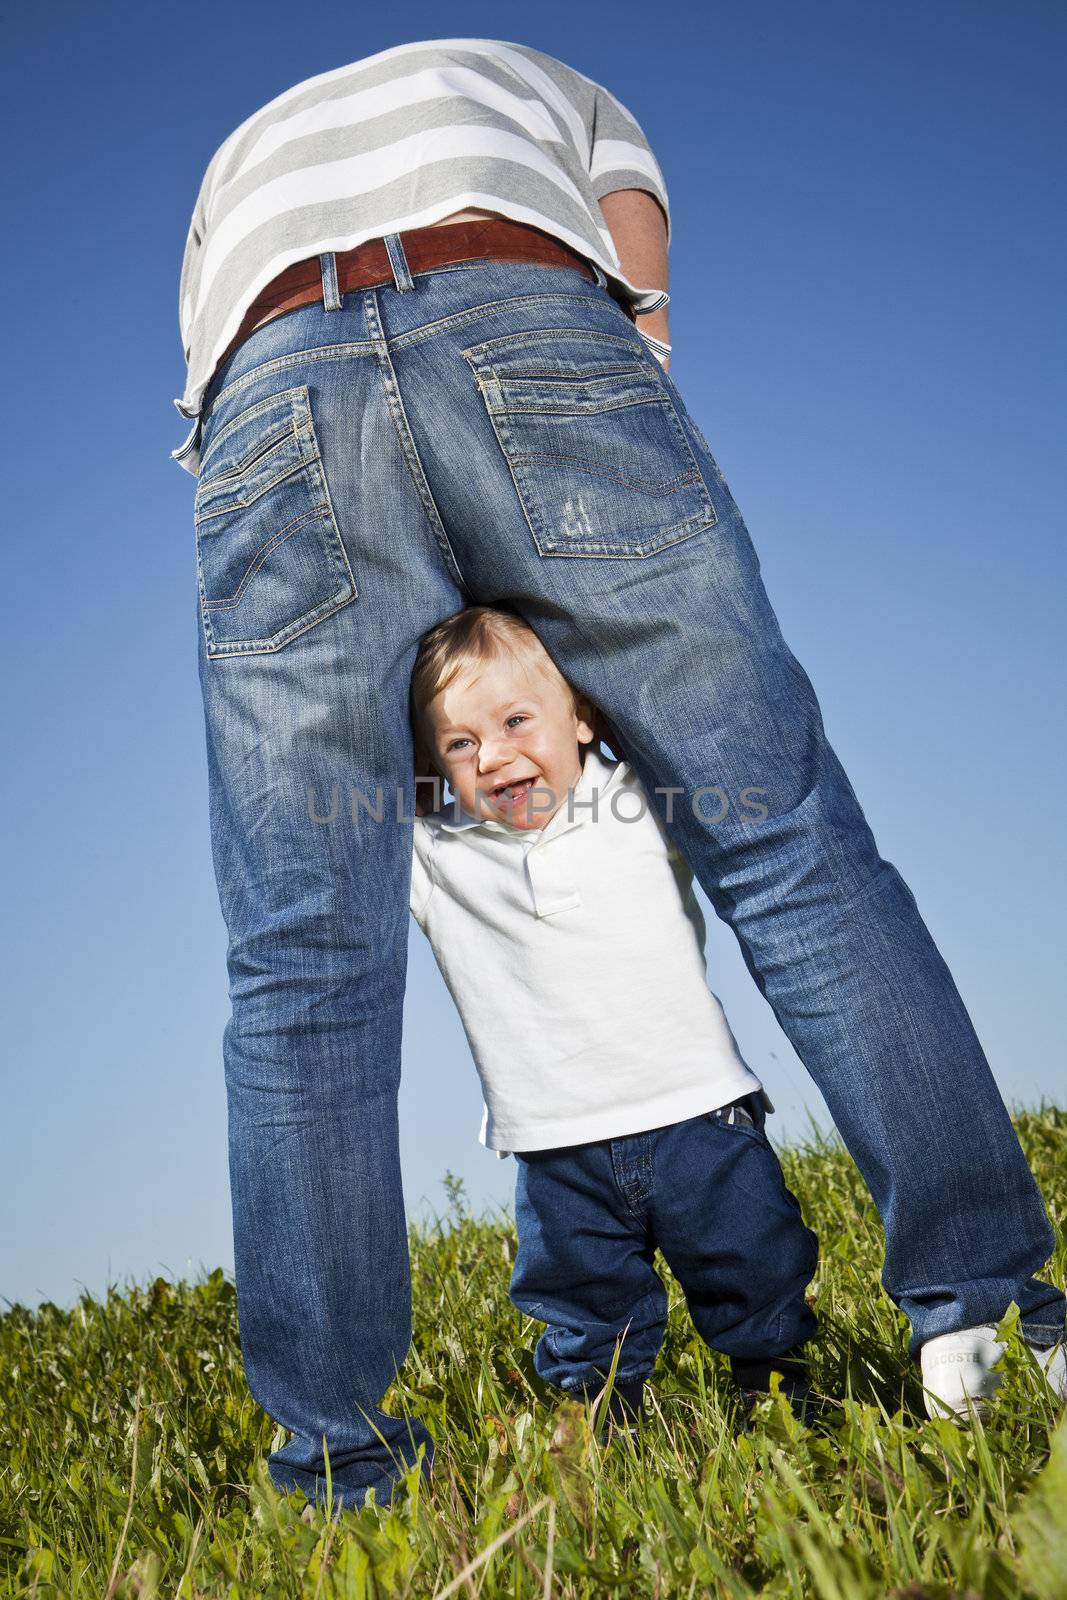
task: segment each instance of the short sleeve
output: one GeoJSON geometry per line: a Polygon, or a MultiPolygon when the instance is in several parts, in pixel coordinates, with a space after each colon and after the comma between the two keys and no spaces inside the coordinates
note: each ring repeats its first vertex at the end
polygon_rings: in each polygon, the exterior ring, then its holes
{"type": "Polygon", "coordinates": [[[179,279],[179,326],[184,354],[187,361],[190,355],[196,300],[202,263],[202,250],[206,227],[204,211],[205,180],[197,199],[187,234],[179,279]]]}
{"type": "Polygon", "coordinates": [[[605,88],[596,84],[590,156],[590,176],[594,192],[598,199],[615,190],[631,188],[642,189],[652,194],[660,204],[666,221],[668,246],[671,238],[671,223],[668,194],[661,169],[639,124],[629,111],[605,88]]]}
{"type": "Polygon", "coordinates": [[[422,818],[416,816],[413,823],[413,841],[411,883],[409,902],[409,909],[421,927],[424,921],[426,907],[432,893],[433,885],[430,864],[434,841],[432,831],[422,818]]]}

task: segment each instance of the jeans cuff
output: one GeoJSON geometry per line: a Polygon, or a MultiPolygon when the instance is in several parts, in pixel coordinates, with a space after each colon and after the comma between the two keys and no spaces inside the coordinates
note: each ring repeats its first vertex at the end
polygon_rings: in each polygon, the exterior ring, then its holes
{"type": "MultiPolygon", "coordinates": [[[[607,1373],[595,1372],[590,1379],[568,1379],[558,1385],[569,1398],[592,1400],[607,1384],[607,1373]]],[[[632,1369],[617,1372],[613,1385],[613,1393],[635,1388],[640,1389],[646,1382],[651,1370],[632,1369]]]]}
{"type": "Polygon", "coordinates": [[[1038,1349],[1045,1350],[1051,1349],[1067,1338],[1067,1328],[1063,1325],[1037,1324],[1027,1323],[1025,1319],[1020,1324],[1023,1336],[1030,1345],[1038,1349]]]}

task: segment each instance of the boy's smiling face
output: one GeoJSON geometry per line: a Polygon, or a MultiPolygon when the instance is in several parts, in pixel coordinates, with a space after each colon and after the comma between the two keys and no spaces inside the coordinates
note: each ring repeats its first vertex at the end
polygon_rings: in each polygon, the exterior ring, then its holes
{"type": "Polygon", "coordinates": [[[580,745],[592,742],[591,708],[583,701],[575,708],[571,691],[535,635],[526,648],[505,649],[497,658],[464,670],[425,707],[425,719],[435,761],[465,810],[482,819],[492,818],[522,830],[542,829],[563,803],[581,776],[580,745]]]}

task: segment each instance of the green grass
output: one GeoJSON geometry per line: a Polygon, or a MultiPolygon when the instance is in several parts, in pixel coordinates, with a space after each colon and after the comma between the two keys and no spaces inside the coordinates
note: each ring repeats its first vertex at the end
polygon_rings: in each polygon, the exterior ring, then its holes
{"type": "MultiPolygon", "coordinates": [[[[742,1437],[725,1363],[696,1340],[672,1281],[670,1322],[654,1385],[652,1421],[639,1451],[626,1438],[600,1449],[582,1407],[555,1401],[533,1374],[531,1352],[540,1327],[515,1313],[506,1294],[515,1241],[509,1223],[470,1216],[455,1185],[448,1219],[411,1235],[416,1330],[410,1358],[386,1405],[425,1418],[438,1443],[432,1481],[410,1474],[390,1507],[344,1512],[336,1523],[271,1489],[264,1464],[276,1430],[248,1395],[240,1362],[234,1287],[220,1269],[201,1282],[110,1289],[103,1303],[85,1295],[73,1309],[13,1307],[0,1321],[0,1590],[4,1595],[125,1597],[402,1596],[815,1596],[830,1600],[1067,1597],[1067,1431],[1017,1336],[1010,1340],[1005,1382],[985,1429],[925,1420],[915,1370],[905,1354],[906,1325],[877,1286],[882,1242],[876,1216],[854,1168],[839,1146],[818,1137],[782,1152],[788,1178],[823,1246],[815,1290],[823,1328],[812,1357],[817,1386],[843,1398],[826,1422],[805,1431],[777,1398],[760,1403],[755,1433],[742,1437]]],[[[1057,1226],[1060,1245],[1052,1270],[1062,1283],[1067,1202],[1067,1112],[1047,1108],[1017,1117],[1021,1137],[1057,1226]]]]}

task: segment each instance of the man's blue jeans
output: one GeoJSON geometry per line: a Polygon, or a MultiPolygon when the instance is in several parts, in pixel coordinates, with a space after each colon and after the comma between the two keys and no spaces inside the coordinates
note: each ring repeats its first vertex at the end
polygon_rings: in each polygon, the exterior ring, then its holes
{"type": "Polygon", "coordinates": [[[765,1112],[754,1095],[747,1100],[756,1122],[727,1121],[723,1113],[711,1112],[639,1134],[516,1155],[516,1213],[518,1245],[510,1297],[522,1312],[548,1324],[535,1352],[535,1369],[545,1381],[577,1395],[596,1393],[608,1373],[620,1337],[616,1383],[629,1386],[651,1374],[665,1329],[668,1295],[652,1261],[657,1247],[681,1286],[696,1330],[709,1346],[743,1363],[784,1355],[814,1335],[817,1323],[804,1294],[817,1266],[818,1248],[763,1130],[765,1112]]]}
{"type": "Polygon", "coordinates": [[[480,259],[412,275],[393,235],[394,283],[339,295],[324,257],[325,299],[260,327],[221,366],[207,395],[196,502],[199,668],[204,701],[213,859],[226,926],[232,1013],[223,1038],[240,1336],[251,1393],[295,1437],[270,1458],[275,1483],[322,1494],[325,1436],[336,1494],[357,1505],[371,1484],[386,1498],[398,1461],[413,1460],[426,1429],[377,1409],[410,1341],[410,1282],[396,1127],[414,789],[408,682],[420,634],[467,603],[508,600],[520,609],[566,676],[599,706],[717,912],[732,927],[752,976],[821,1091],[887,1228],[884,1286],[912,1321],[914,1341],[996,1318],[1016,1299],[1029,1336],[1048,1345],[1063,1331],[1064,1295],[1033,1277],[1052,1250],[1053,1232],[970,1019],[904,881],[880,851],[824,730],[815,691],[780,632],[747,530],[711,452],[679,393],[607,290],[575,269],[480,259]]]}

